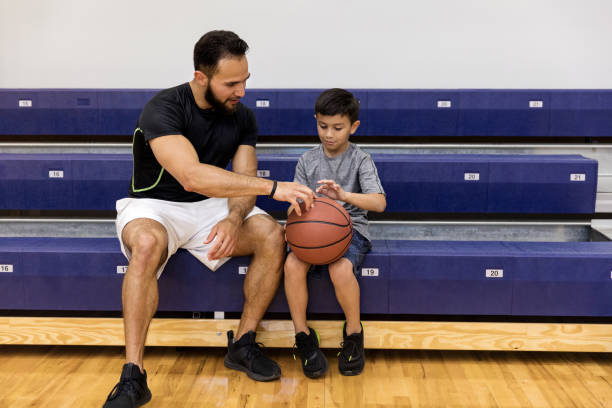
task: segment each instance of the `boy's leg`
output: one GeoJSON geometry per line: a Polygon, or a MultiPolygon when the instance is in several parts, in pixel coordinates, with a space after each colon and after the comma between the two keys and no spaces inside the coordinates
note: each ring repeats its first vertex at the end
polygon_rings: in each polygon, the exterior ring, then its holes
{"type": "Polygon", "coordinates": [[[320,341],[318,333],[314,329],[307,327],[306,312],[308,300],[307,281],[307,274],[311,265],[298,259],[293,252],[288,254],[284,267],[285,277],[285,291],[296,333],[295,340],[295,349],[299,354],[303,371],[306,376],[313,379],[321,377],[328,370],[328,362],[325,356],[319,348],[320,341]]]}
{"type": "Polygon", "coordinates": [[[346,322],[343,328],[343,341],[341,345],[342,348],[339,354],[338,367],[341,374],[346,375],[357,375],[361,373],[365,365],[364,338],[363,329],[360,322],[360,291],[352,261],[346,258],[343,258],[329,265],[330,276],[334,285],[336,296],[346,316],[346,322]]]}
{"type": "Polygon", "coordinates": [[[361,332],[360,314],[360,291],[358,282],[354,274],[354,268],[352,262],[346,258],[341,259],[329,265],[329,269],[330,277],[332,281],[337,299],[344,312],[346,319],[346,331],[347,335],[361,332]]]}
{"type": "Polygon", "coordinates": [[[307,325],[306,312],[308,300],[307,281],[307,275],[310,265],[298,259],[292,251],[287,257],[284,267],[284,282],[285,292],[296,333],[303,332],[309,335],[309,330],[307,325]]]}

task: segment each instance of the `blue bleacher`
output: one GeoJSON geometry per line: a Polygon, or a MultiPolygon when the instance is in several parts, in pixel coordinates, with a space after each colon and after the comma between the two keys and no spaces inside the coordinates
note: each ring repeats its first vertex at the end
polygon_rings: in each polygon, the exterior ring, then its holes
{"type": "MultiPolygon", "coordinates": [[[[423,155],[385,154],[373,156],[388,198],[387,212],[446,213],[553,213],[590,214],[594,213],[597,179],[597,161],[577,155],[423,155]]],[[[129,186],[132,168],[131,156],[116,154],[0,154],[0,187],[5,193],[0,200],[0,209],[75,210],[113,210],[117,199],[125,197],[129,186]]],[[[282,181],[292,180],[299,155],[259,155],[259,170],[267,177],[282,181]]],[[[288,205],[259,196],[257,205],[268,211],[284,211],[288,205]]]]}
{"type": "MultiPolygon", "coordinates": [[[[573,316],[612,316],[612,281],[609,276],[612,265],[612,243],[488,242],[378,240],[361,267],[361,311],[366,314],[434,314],[457,315],[573,316]]],[[[0,238],[0,265],[12,265],[12,272],[0,274],[0,308],[14,310],[73,310],[114,311],[121,310],[121,285],[123,268],[127,263],[120,251],[118,241],[112,238],[0,238]]],[[[180,250],[169,262],[159,282],[160,298],[159,311],[214,311],[237,312],[242,311],[242,268],[248,266],[249,257],[235,257],[213,273],[184,250],[180,250]]],[[[310,313],[340,313],[328,274],[309,275],[310,313]]],[[[289,312],[282,287],[269,307],[270,312],[289,312]]]]}
{"type": "MultiPolygon", "coordinates": [[[[377,240],[362,264],[361,293],[363,314],[407,314],[533,316],[612,316],[612,242],[411,241],[412,240],[377,240]]],[[[437,154],[410,155],[399,154],[373,154],[388,198],[387,213],[554,214],[594,214],[598,172],[598,162],[578,155],[499,155],[437,154]]],[[[361,103],[362,125],[356,134],[377,142],[376,136],[421,137],[486,137],[490,140],[506,137],[612,137],[612,90],[354,90],[361,103]]],[[[0,310],[66,310],[121,311],[121,284],[126,261],[115,238],[4,237],[0,239],[0,310]]],[[[132,170],[132,156],[123,154],[0,154],[0,210],[114,210],[116,200],[126,195],[132,170]]],[[[142,107],[157,90],[42,90],[14,89],[0,91],[0,135],[71,135],[130,136],[142,107]]],[[[242,273],[249,262],[248,256],[235,258],[213,273],[182,249],[170,261],[159,283],[161,311],[242,311],[242,273]]],[[[292,136],[314,136],[316,132],[312,106],[320,90],[259,89],[249,91],[243,101],[256,112],[260,134],[290,141],[292,136]]],[[[309,276],[310,313],[340,313],[328,274],[309,276]]],[[[259,154],[260,175],[278,180],[292,180],[298,155],[259,154]]],[[[284,211],[288,205],[259,196],[257,205],[268,211],[284,211]]],[[[269,308],[270,312],[288,312],[282,287],[269,308]]]]}
{"type": "MultiPolygon", "coordinates": [[[[352,91],[359,98],[362,125],[356,134],[362,136],[433,137],[476,136],[492,138],[503,137],[598,137],[612,136],[612,90],[413,90],[357,89],[352,91]]],[[[111,136],[132,134],[141,109],[158,90],[92,89],[67,90],[55,89],[0,89],[0,135],[103,135],[111,136]]],[[[316,134],[313,113],[314,102],[321,90],[311,89],[249,89],[242,101],[256,113],[261,136],[311,136],[316,134]]]]}

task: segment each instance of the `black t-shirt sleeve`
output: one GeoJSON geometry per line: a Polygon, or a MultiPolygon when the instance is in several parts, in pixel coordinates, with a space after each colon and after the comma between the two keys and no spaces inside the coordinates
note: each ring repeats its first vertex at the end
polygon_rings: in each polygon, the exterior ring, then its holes
{"type": "Polygon", "coordinates": [[[255,147],[256,143],[257,143],[258,129],[256,118],[254,114],[250,109],[246,108],[245,111],[245,115],[243,115],[243,123],[241,127],[240,144],[243,145],[249,145],[255,147]]]}
{"type": "Polygon", "coordinates": [[[158,96],[146,104],[139,119],[139,127],[143,132],[145,140],[149,140],[161,136],[183,134],[185,126],[185,117],[184,108],[177,101],[165,96],[158,96]]]}

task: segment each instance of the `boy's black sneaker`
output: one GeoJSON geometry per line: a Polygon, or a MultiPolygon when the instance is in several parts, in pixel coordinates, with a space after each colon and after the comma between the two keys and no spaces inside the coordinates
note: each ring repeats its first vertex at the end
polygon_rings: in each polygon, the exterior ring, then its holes
{"type": "Polygon", "coordinates": [[[255,342],[255,332],[250,331],[243,335],[238,341],[234,342],[234,336],[233,331],[227,331],[228,341],[228,351],[224,360],[224,365],[228,368],[245,372],[251,378],[257,381],[271,381],[277,379],[281,376],[281,371],[278,364],[264,355],[261,348],[262,344],[255,342]]]}
{"type": "Polygon", "coordinates": [[[346,321],[343,327],[343,341],[341,345],[341,350],[339,354],[339,370],[342,375],[351,376],[361,374],[365,364],[365,359],[363,330],[363,326],[361,324],[361,333],[354,333],[347,336],[346,331],[346,321]]]}
{"type": "Polygon", "coordinates": [[[144,374],[140,372],[140,368],[136,365],[132,363],[126,363],[123,367],[119,383],[113,389],[108,396],[103,408],[134,408],[142,406],[151,400],[151,393],[147,385],[147,376],[145,370],[144,374]]]}
{"type": "Polygon", "coordinates": [[[304,332],[297,333],[295,337],[296,341],[294,348],[298,350],[302,364],[302,368],[305,375],[310,378],[317,378],[323,375],[328,370],[328,362],[325,356],[319,348],[320,340],[318,333],[314,329],[309,327],[310,334],[308,335],[304,332]]]}

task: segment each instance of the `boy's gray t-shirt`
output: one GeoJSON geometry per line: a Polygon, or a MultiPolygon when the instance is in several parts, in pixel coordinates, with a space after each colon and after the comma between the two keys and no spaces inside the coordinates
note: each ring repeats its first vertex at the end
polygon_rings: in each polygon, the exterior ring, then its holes
{"type": "MultiPolygon", "coordinates": [[[[332,158],[326,156],[321,145],[314,148],[304,153],[300,158],[297,165],[294,180],[309,187],[314,191],[318,186],[317,181],[324,179],[332,179],[347,192],[370,194],[375,193],[385,194],[380,181],[376,167],[370,155],[351,142],[346,151],[339,156],[332,158]]],[[[339,201],[347,211],[352,220],[353,226],[359,233],[369,240],[367,211],[353,205],[339,201]]]]}

